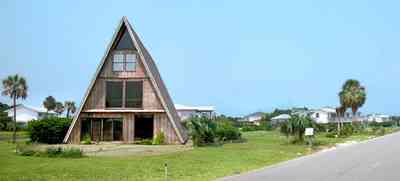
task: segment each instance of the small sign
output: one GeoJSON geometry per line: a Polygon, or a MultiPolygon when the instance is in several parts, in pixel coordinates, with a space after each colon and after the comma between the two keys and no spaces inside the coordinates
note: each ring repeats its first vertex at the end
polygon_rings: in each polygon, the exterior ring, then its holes
{"type": "Polygon", "coordinates": [[[314,135],[314,128],[306,128],[305,131],[305,136],[310,136],[314,135]]]}

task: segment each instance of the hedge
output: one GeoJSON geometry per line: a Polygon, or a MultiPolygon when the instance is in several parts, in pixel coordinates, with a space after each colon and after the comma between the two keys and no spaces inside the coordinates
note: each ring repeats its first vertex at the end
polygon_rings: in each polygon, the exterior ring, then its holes
{"type": "Polygon", "coordinates": [[[62,143],[63,139],[66,134],[71,123],[71,119],[67,118],[49,117],[41,120],[36,120],[28,122],[28,131],[30,138],[32,142],[37,142],[51,144],[55,144],[62,143]]]}

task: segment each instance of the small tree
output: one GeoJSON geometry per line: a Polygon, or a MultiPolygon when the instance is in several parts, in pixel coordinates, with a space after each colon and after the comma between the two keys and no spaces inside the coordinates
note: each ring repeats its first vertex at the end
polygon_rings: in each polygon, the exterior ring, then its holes
{"type": "Polygon", "coordinates": [[[64,106],[61,102],[57,102],[55,103],[55,107],[54,111],[60,116],[64,111],[64,106]]]}
{"type": "Polygon", "coordinates": [[[48,112],[55,109],[56,107],[56,101],[54,97],[50,96],[46,97],[43,103],[43,106],[47,109],[47,113],[48,112]]]}
{"type": "Polygon", "coordinates": [[[17,142],[16,141],[16,125],[17,127],[16,118],[16,100],[20,98],[24,99],[27,97],[28,87],[25,78],[21,77],[17,74],[15,75],[9,76],[5,79],[3,81],[3,89],[2,94],[6,96],[9,96],[13,101],[13,117],[14,121],[13,130],[13,143],[17,142]]]}
{"type": "Polygon", "coordinates": [[[65,101],[64,106],[67,112],[66,115],[68,119],[70,114],[70,113],[74,114],[76,110],[75,102],[71,101],[65,101]]]}
{"type": "Polygon", "coordinates": [[[313,129],[315,126],[315,125],[313,121],[310,117],[306,116],[304,116],[292,115],[290,119],[285,123],[281,125],[281,133],[282,133],[288,137],[289,140],[290,136],[291,136],[295,139],[292,141],[297,142],[302,142],[304,141],[304,137],[305,129],[308,128],[312,127],[313,129]]]}

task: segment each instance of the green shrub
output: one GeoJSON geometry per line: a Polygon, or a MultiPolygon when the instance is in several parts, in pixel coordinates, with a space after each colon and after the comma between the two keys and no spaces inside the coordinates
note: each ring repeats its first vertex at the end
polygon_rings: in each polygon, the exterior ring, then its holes
{"type": "Polygon", "coordinates": [[[59,156],[65,158],[78,158],[83,157],[83,153],[80,149],[74,148],[66,148],[64,149],[63,149],[59,156]]]}
{"type": "Polygon", "coordinates": [[[52,147],[46,148],[44,151],[39,149],[34,145],[17,145],[17,154],[21,155],[22,156],[34,156],[49,157],[53,157],[72,158],[78,158],[83,157],[83,153],[80,149],[72,148],[52,147]]]}
{"type": "Polygon", "coordinates": [[[385,135],[386,131],[385,128],[381,127],[374,127],[372,130],[373,134],[378,136],[382,136],[385,135]]]}
{"type": "Polygon", "coordinates": [[[158,132],[155,137],[154,136],[153,143],[151,144],[156,145],[160,145],[165,144],[165,136],[163,132],[161,131],[162,132],[158,132]]]}
{"type": "Polygon", "coordinates": [[[217,137],[219,141],[228,141],[241,139],[241,134],[238,128],[234,127],[232,123],[227,121],[217,121],[216,136],[217,137]]]}
{"type": "Polygon", "coordinates": [[[333,131],[332,132],[328,132],[325,136],[328,138],[337,138],[338,136],[337,132],[333,131]]]}
{"type": "Polygon", "coordinates": [[[289,140],[290,136],[294,137],[293,138],[293,143],[295,143],[300,142],[300,143],[304,142],[304,137],[305,129],[308,128],[314,128],[315,126],[315,124],[311,118],[306,116],[301,116],[293,115],[286,123],[282,124],[280,128],[280,132],[288,137],[289,140]]]}
{"type": "Polygon", "coordinates": [[[46,119],[30,121],[28,124],[28,131],[30,138],[33,142],[38,142],[50,144],[55,144],[62,143],[64,137],[67,132],[71,122],[71,119],[67,118],[48,117],[46,119]]]}
{"type": "Polygon", "coordinates": [[[200,146],[208,144],[215,143],[216,133],[216,123],[211,120],[205,117],[192,117],[194,118],[190,118],[187,122],[187,126],[189,129],[189,134],[191,137],[194,145],[196,146],[200,146]]]}
{"type": "Polygon", "coordinates": [[[91,138],[90,134],[85,134],[82,140],[81,144],[83,144],[87,145],[92,144],[91,138]]]}
{"type": "Polygon", "coordinates": [[[134,143],[134,144],[143,145],[152,145],[153,144],[153,140],[151,139],[137,139],[139,140],[135,140],[134,143]]]}
{"type": "Polygon", "coordinates": [[[263,129],[259,126],[255,125],[244,125],[241,129],[241,131],[245,132],[252,131],[256,131],[261,130],[263,129]]]}
{"type": "Polygon", "coordinates": [[[338,136],[343,137],[348,137],[352,135],[353,135],[354,131],[354,129],[353,125],[349,124],[345,124],[344,127],[342,127],[340,131],[340,135],[338,136]]]}

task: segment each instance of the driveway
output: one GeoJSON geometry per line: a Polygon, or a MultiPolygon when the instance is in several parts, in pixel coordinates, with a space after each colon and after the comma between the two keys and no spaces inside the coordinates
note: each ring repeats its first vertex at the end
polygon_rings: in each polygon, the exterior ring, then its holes
{"type": "Polygon", "coordinates": [[[352,145],[340,147],[332,150],[322,152],[292,160],[276,165],[268,167],[262,169],[239,175],[227,177],[219,179],[225,181],[240,181],[238,180],[248,181],[333,181],[400,181],[400,132],[391,134],[368,141],[352,145]]]}

